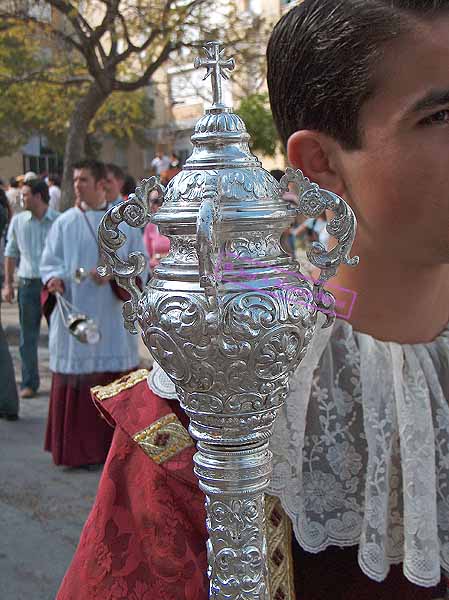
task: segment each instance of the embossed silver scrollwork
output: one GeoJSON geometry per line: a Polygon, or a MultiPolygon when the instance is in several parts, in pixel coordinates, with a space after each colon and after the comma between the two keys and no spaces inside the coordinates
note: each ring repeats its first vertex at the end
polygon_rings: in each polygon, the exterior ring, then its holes
{"type": "Polygon", "coordinates": [[[337,244],[328,250],[319,242],[313,242],[307,253],[307,257],[312,264],[320,269],[320,275],[314,287],[314,294],[317,304],[326,314],[327,320],[324,326],[330,325],[336,316],[334,310],[335,300],[332,294],[323,288],[324,283],[335,275],[339,266],[345,264],[352,267],[359,263],[359,256],[351,257],[349,255],[355,237],[357,224],[355,216],[350,206],[337,194],[319,187],[316,183],[311,182],[301,171],[287,168],[285,174],[280,180],[281,198],[289,189],[289,185],[293,184],[298,196],[298,203],[297,212],[311,218],[315,218],[329,210],[333,212],[334,216],[326,226],[328,233],[337,239],[337,244]]]}
{"type": "Polygon", "coordinates": [[[120,223],[125,223],[132,227],[143,227],[151,220],[150,201],[151,192],[156,191],[161,198],[164,194],[164,189],[155,176],[142,181],[133,194],[129,196],[127,200],[108,210],[102,219],[98,229],[98,236],[100,252],[106,266],[98,267],[99,275],[113,275],[119,285],[130,293],[131,298],[123,304],[124,325],[132,333],[138,333],[135,326],[137,305],[141,292],[137,284],[136,279],[143,271],[145,267],[145,256],[139,252],[132,252],[126,260],[119,257],[116,252],[126,241],[126,236],[119,228],[120,223]]]}
{"type": "Polygon", "coordinates": [[[264,527],[264,498],[262,494],[240,500],[223,496],[216,498],[207,497],[206,504],[208,516],[207,525],[210,536],[208,543],[209,576],[211,581],[210,597],[222,600],[228,599],[251,600],[268,600],[269,596],[268,583],[266,542],[263,535],[264,527]]]}
{"type": "Polygon", "coordinates": [[[264,442],[256,447],[229,450],[225,448],[217,449],[201,442],[194,457],[195,473],[199,477],[200,487],[206,495],[207,526],[210,537],[207,544],[210,582],[210,597],[219,600],[269,600],[269,593],[267,559],[267,548],[264,533],[265,519],[263,491],[267,486],[271,469],[271,453],[268,448],[268,443],[264,442]]]}
{"type": "Polygon", "coordinates": [[[290,183],[296,187],[298,195],[298,212],[308,217],[315,218],[322,214],[327,210],[333,211],[335,215],[327,225],[327,232],[337,239],[337,244],[328,251],[320,242],[313,243],[311,248],[308,252],[308,257],[311,263],[320,269],[320,281],[326,281],[335,275],[339,265],[357,266],[360,257],[348,257],[356,234],[356,219],[351,207],[341,198],[337,194],[319,187],[316,183],[312,183],[301,171],[287,168],[285,173],[280,182],[282,196],[288,189],[290,183]]]}

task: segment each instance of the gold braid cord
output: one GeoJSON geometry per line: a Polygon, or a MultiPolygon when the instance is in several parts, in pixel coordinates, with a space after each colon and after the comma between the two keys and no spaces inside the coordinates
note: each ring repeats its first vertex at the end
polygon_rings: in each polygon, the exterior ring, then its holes
{"type": "Polygon", "coordinates": [[[112,397],[123,391],[133,387],[148,377],[149,373],[148,369],[139,369],[128,374],[104,386],[96,386],[91,389],[92,393],[99,402],[112,397]]]}
{"type": "Polygon", "coordinates": [[[272,600],[296,600],[294,584],[294,568],[292,552],[292,526],[289,518],[283,509],[278,498],[265,494],[265,512],[268,555],[268,566],[270,583],[271,595],[272,600]]]}

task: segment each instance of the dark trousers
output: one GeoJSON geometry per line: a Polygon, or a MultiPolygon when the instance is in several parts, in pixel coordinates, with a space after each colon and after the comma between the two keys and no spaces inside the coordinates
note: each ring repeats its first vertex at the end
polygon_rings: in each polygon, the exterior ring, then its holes
{"type": "Polygon", "coordinates": [[[20,345],[19,347],[22,365],[22,376],[21,389],[28,388],[37,391],[40,383],[38,365],[38,343],[40,331],[41,311],[40,295],[42,287],[41,279],[29,279],[19,278],[18,298],[20,325],[20,345]]]}
{"type": "MultiPolygon", "coordinates": [[[[6,337],[2,325],[0,316],[0,413],[4,415],[14,415],[18,414],[19,408],[19,404],[13,364],[6,337]]],[[[0,288],[2,284],[2,277],[0,274],[0,288]]]]}

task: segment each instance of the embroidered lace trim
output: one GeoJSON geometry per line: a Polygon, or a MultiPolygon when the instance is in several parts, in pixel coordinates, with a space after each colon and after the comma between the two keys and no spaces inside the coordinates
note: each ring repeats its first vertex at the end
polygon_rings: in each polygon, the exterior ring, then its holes
{"type": "Polygon", "coordinates": [[[381,342],[367,335],[354,332],[348,322],[336,321],[333,331],[319,330],[305,359],[294,375],[289,397],[276,423],[270,446],[274,454],[274,473],[269,492],[279,497],[292,522],[296,538],[305,550],[316,553],[331,545],[341,546],[359,545],[359,565],[367,575],[378,582],[384,580],[391,564],[403,562],[404,573],[411,582],[423,586],[433,586],[439,581],[441,568],[449,569],[449,328],[430,344],[403,345],[381,342]]]}
{"type": "Polygon", "coordinates": [[[157,362],[153,362],[153,367],[148,376],[148,386],[157,395],[165,399],[177,399],[177,396],[174,384],[162,368],[157,362]]]}

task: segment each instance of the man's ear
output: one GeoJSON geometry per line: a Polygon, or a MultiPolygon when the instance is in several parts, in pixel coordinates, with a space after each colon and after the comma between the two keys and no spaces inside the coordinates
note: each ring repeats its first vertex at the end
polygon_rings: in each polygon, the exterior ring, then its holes
{"type": "Polygon", "coordinates": [[[344,196],[345,188],[344,181],[337,167],[334,159],[336,142],[320,132],[309,130],[301,130],[296,132],[289,138],[287,148],[289,162],[295,168],[301,169],[305,176],[317,184],[322,188],[332,191],[340,196],[344,196]]]}

